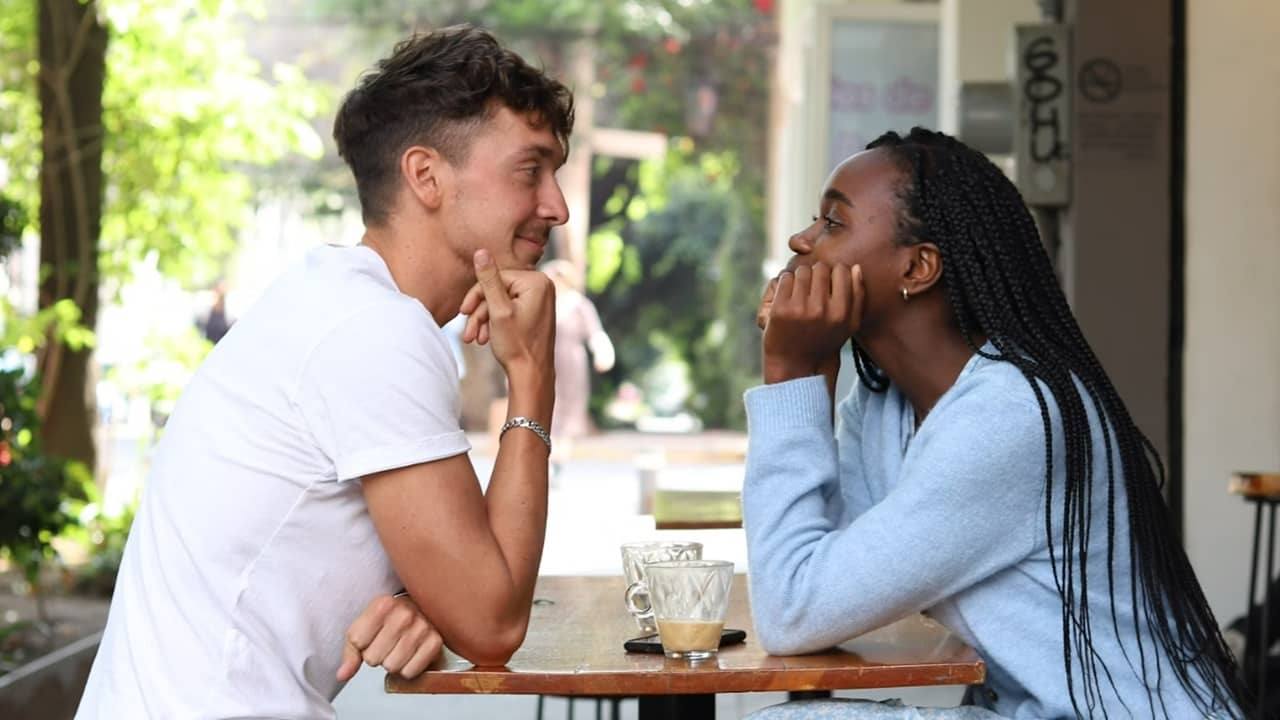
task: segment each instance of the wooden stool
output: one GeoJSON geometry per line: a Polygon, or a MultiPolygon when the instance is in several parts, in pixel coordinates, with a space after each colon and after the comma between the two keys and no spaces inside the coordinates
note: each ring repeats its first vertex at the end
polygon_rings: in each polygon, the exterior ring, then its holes
{"type": "Polygon", "coordinates": [[[1242,495],[1246,501],[1255,503],[1255,517],[1248,599],[1246,606],[1247,629],[1246,634],[1245,657],[1241,659],[1242,671],[1251,655],[1257,662],[1257,717],[1262,717],[1266,692],[1269,642],[1270,588],[1274,572],[1274,557],[1276,533],[1276,508],[1280,501],[1280,473],[1237,472],[1231,476],[1229,492],[1242,495]],[[1260,628],[1255,628],[1253,608],[1257,590],[1257,579],[1264,505],[1267,509],[1268,537],[1266,560],[1266,576],[1264,585],[1260,628]]]}

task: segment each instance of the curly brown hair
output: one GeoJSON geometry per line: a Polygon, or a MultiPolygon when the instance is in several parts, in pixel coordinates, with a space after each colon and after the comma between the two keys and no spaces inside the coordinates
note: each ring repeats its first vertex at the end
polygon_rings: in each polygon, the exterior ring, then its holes
{"type": "Polygon", "coordinates": [[[452,165],[465,164],[474,133],[502,106],[530,117],[536,124],[548,126],[567,153],[574,119],[573,96],[569,89],[503,46],[488,32],[465,24],[413,36],[397,44],[390,55],[361,77],[356,87],[345,97],[337,113],[333,132],[340,156],[352,167],[365,224],[380,224],[387,219],[401,155],[411,146],[422,145],[434,148],[452,165]]]}

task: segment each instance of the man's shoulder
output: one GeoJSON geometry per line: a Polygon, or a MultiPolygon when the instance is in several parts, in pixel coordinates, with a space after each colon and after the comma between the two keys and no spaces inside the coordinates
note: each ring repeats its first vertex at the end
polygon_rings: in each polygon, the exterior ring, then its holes
{"type": "Polygon", "coordinates": [[[343,305],[404,297],[399,291],[387,267],[376,253],[366,247],[325,245],[312,249],[296,270],[293,281],[308,288],[312,294],[311,301],[318,304],[343,305]]]}
{"type": "Polygon", "coordinates": [[[347,246],[321,246],[310,251],[304,260],[280,280],[264,298],[264,304],[277,306],[292,321],[308,327],[319,341],[332,334],[383,335],[391,339],[403,333],[439,333],[439,327],[419,301],[400,292],[385,265],[377,255],[367,248],[347,246]]]}

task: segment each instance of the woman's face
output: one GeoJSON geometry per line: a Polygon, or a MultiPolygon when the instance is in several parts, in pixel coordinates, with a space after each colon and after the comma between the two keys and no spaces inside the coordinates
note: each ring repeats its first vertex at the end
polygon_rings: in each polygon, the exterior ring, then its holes
{"type": "Polygon", "coordinates": [[[911,250],[893,242],[898,232],[900,204],[897,195],[902,173],[884,151],[878,149],[859,153],[841,163],[831,174],[824,187],[817,215],[812,223],[791,237],[789,247],[796,254],[788,263],[788,269],[820,262],[828,264],[861,265],[866,294],[864,322],[877,317],[894,302],[901,303],[902,280],[911,266],[911,250]]]}

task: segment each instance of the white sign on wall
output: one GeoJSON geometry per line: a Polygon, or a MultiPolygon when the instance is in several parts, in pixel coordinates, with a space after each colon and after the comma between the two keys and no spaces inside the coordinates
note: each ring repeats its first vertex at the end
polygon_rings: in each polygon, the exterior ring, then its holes
{"type": "Polygon", "coordinates": [[[830,54],[829,119],[826,157],[829,169],[886,131],[895,130],[904,133],[916,124],[936,129],[938,121],[938,28],[936,22],[863,18],[838,18],[831,25],[830,54]]]}

